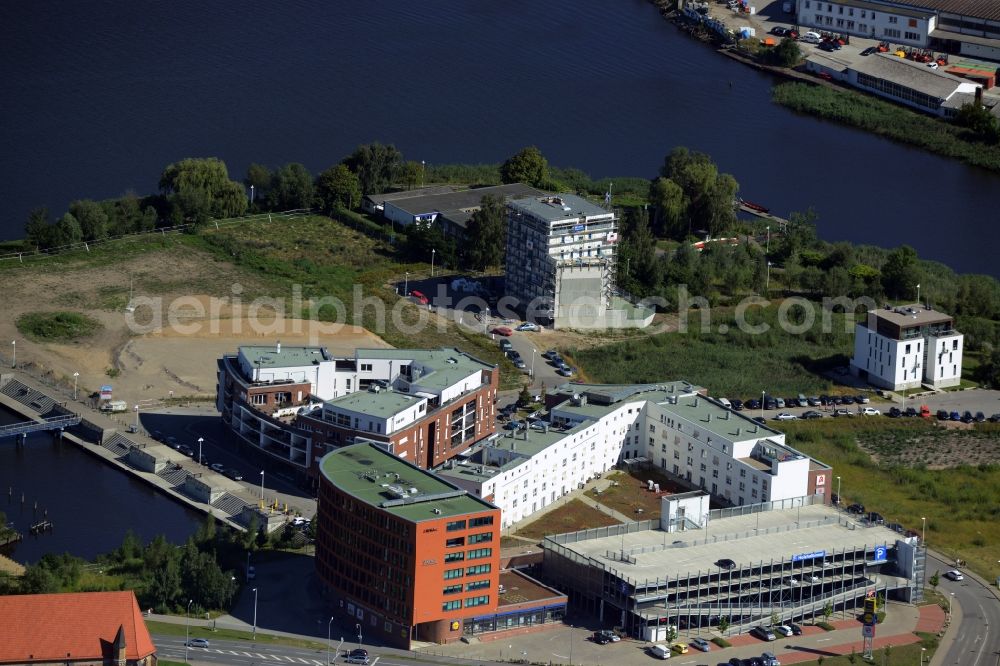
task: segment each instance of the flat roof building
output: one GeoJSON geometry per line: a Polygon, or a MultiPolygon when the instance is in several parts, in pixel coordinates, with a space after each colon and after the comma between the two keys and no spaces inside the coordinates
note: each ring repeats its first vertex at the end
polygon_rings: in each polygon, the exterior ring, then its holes
{"type": "Polygon", "coordinates": [[[953,317],[925,305],[912,304],[898,307],[889,306],[869,311],[864,320],[856,324],[854,351],[850,366],[852,373],[876,386],[896,390],[916,388],[925,383],[935,388],[940,388],[958,385],[961,379],[964,336],[954,329],[953,317]]]}
{"type": "Polygon", "coordinates": [[[756,624],[770,624],[773,614],[783,623],[816,616],[828,605],[847,612],[861,605],[871,591],[912,602],[922,598],[925,550],[917,537],[905,536],[881,526],[855,519],[824,504],[824,498],[813,496],[711,511],[697,509],[698,496],[663,497],[661,520],[626,524],[546,537],[543,543],[545,579],[569,593],[572,604],[579,610],[597,615],[602,621],[624,627],[629,636],[649,641],[664,640],[669,626],[694,634],[718,625],[719,618],[730,618],[730,633],[743,633],[756,624]],[[671,504],[687,504],[689,509],[682,520],[670,520],[679,513],[671,504]]]}

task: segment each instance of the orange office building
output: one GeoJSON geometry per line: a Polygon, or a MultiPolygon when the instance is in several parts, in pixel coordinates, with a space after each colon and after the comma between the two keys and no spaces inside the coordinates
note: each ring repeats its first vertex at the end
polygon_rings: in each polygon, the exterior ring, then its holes
{"type": "Polygon", "coordinates": [[[332,598],[335,614],[360,625],[364,635],[373,641],[408,648],[411,641],[446,642],[460,639],[467,621],[497,613],[499,587],[500,509],[370,443],[346,446],[328,454],[319,462],[320,486],[317,519],[316,567],[332,598]]]}

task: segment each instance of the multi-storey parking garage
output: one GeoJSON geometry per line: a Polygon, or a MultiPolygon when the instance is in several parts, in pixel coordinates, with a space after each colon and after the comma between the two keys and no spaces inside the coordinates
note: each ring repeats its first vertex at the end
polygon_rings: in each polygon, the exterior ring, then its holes
{"type": "MultiPolygon", "coordinates": [[[[671,510],[665,497],[662,521],[646,521],[547,537],[544,543],[546,578],[569,594],[571,605],[623,630],[637,639],[663,640],[669,626],[692,632],[717,626],[721,618],[728,618],[732,632],[743,632],[757,624],[770,624],[773,619],[788,621],[821,615],[826,607],[838,612],[860,607],[866,597],[873,594],[912,601],[920,598],[924,575],[924,549],[916,537],[905,537],[884,527],[866,525],[822,503],[822,499],[814,496],[772,503],[701,512],[671,510]]],[[[674,502],[701,501],[706,495],[692,492],[674,502]]]]}

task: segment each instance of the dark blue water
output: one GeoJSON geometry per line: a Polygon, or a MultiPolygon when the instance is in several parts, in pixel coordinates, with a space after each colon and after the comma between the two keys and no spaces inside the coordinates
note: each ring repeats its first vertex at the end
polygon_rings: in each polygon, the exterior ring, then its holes
{"type": "MultiPolygon", "coordinates": [[[[114,468],[69,443],[56,444],[50,434],[41,433],[29,436],[25,447],[16,447],[14,439],[0,439],[0,509],[25,537],[23,541],[2,552],[23,563],[35,562],[47,552],[68,552],[88,559],[118,547],[129,528],[146,542],[162,532],[173,543],[183,543],[197,528],[203,518],[145,484],[114,468]],[[29,534],[30,525],[45,518],[54,524],[54,531],[35,536],[29,534]]],[[[0,424],[24,421],[19,416],[0,409],[0,424]]]]}
{"type": "Polygon", "coordinates": [[[238,179],[252,160],[273,166],[299,160],[315,172],[337,162],[361,142],[394,142],[406,157],[431,163],[500,161],[526,144],[537,144],[554,165],[580,167],[594,176],[653,175],[670,149],[679,144],[709,153],[742,184],[742,194],[781,213],[815,207],[824,238],[890,246],[908,242],[922,254],[966,272],[1000,273],[987,242],[999,217],[991,194],[1000,191],[999,177],[859,132],[789,112],[769,102],[770,79],[724,57],[682,35],[643,0],[506,0],[497,3],[462,0],[351,2],[344,0],[222,3],[89,0],[75,3],[40,0],[9,4],[0,23],[3,70],[0,133],[0,194],[4,202],[0,231],[3,238],[19,237],[28,208],[46,203],[58,215],[72,198],[117,196],[127,190],[153,192],[163,165],[186,156],[220,156],[238,179]]]}

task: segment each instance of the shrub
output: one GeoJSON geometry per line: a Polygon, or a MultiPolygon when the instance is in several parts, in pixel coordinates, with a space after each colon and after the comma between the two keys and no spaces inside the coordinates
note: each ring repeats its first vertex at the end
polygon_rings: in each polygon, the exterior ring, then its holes
{"type": "Polygon", "coordinates": [[[24,314],[16,320],[16,325],[19,331],[30,339],[40,342],[68,342],[90,336],[102,328],[100,322],[86,315],[70,312],[37,312],[24,314]]]}

